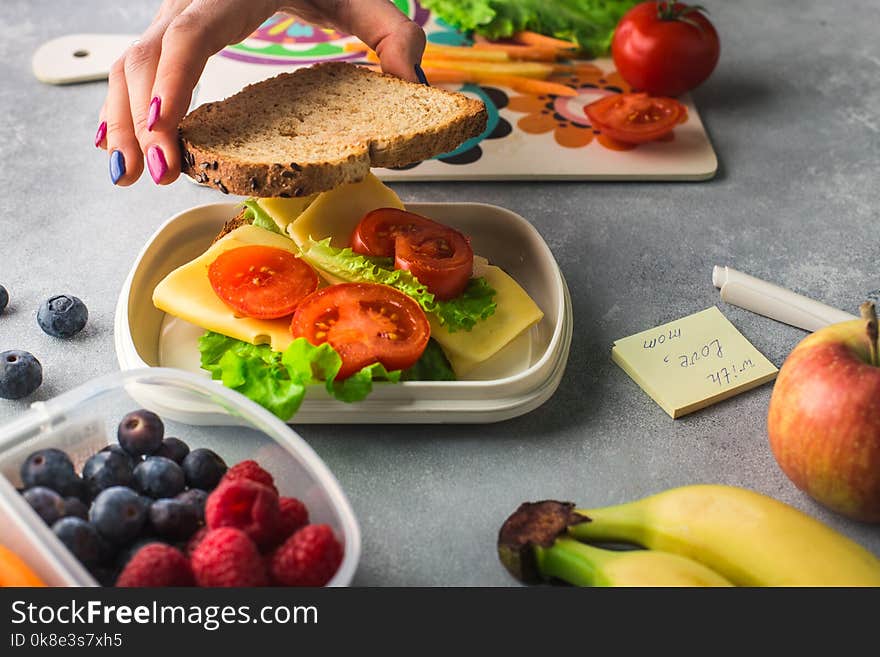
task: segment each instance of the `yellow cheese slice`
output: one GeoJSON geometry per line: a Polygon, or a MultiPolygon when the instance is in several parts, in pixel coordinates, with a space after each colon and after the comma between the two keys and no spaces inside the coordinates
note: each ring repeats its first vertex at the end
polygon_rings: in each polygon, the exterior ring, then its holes
{"type": "Polygon", "coordinates": [[[524,331],[542,319],[543,313],[525,291],[511,277],[498,267],[490,265],[485,268],[483,275],[491,287],[496,290],[496,312],[485,320],[477,322],[471,331],[459,330],[452,332],[440,325],[435,314],[428,315],[432,336],[442,347],[457,375],[462,376],[481,363],[494,355],[524,331]]]}
{"type": "Polygon", "coordinates": [[[368,174],[362,182],[343,185],[332,190],[322,193],[304,210],[300,216],[287,227],[287,232],[296,243],[301,246],[311,238],[319,240],[331,237],[331,245],[338,248],[348,247],[351,234],[364,215],[373,210],[385,207],[404,209],[404,205],[395,193],[372,174],[368,174]]]}
{"type": "Polygon", "coordinates": [[[257,204],[271,217],[282,232],[285,233],[289,225],[302,214],[302,212],[315,200],[316,194],[311,196],[298,198],[282,198],[278,197],[270,198],[260,198],[256,199],[257,204]]]}
{"type": "Polygon", "coordinates": [[[208,278],[208,267],[222,252],[243,246],[255,244],[279,248],[298,255],[299,251],[289,238],[255,226],[245,225],[236,229],[214,244],[201,256],[169,273],[156,287],[153,294],[153,303],[158,309],[208,330],[254,344],[269,344],[273,350],[282,351],[292,342],[293,338],[289,331],[290,319],[265,320],[236,316],[233,310],[216,295],[208,278]]]}

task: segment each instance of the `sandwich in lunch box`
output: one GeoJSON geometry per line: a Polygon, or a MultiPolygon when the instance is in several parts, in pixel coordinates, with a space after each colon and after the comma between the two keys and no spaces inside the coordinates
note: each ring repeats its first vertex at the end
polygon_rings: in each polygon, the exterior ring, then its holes
{"type": "Polygon", "coordinates": [[[373,381],[442,380],[478,377],[480,366],[543,317],[542,311],[516,281],[473,251],[468,236],[433,219],[409,212],[394,192],[369,172],[371,167],[399,167],[447,152],[486,129],[486,112],[482,103],[464,95],[412,83],[347,64],[333,63],[302,69],[250,86],[228,100],[206,104],[190,113],[180,125],[185,173],[224,192],[250,196],[202,255],[168,274],[154,289],[153,302],[158,309],[207,330],[199,342],[202,368],[285,419],[294,415],[309,385],[323,384],[331,395],[343,401],[358,401],[371,392],[373,381]]]}

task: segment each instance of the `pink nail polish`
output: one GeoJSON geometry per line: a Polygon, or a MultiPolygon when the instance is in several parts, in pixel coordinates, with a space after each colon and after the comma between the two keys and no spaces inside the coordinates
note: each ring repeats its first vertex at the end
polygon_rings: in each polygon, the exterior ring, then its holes
{"type": "Polygon", "coordinates": [[[158,184],[167,172],[168,168],[164,154],[161,148],[157,145],[153,145],[148,149],[146,158],[149,171],[154,181],[158,184]]]}
{"type": "Polygon", "coordinates": [[[96,133],[95,138],[95,147],[100,148],[103,142],[106,137],[107,131],[107,125],[106,121],[102,121],[99,126],[96,133]]]}
{"type": "Polygon", "coordinates": [[[161,101],[160,97],[156,96],[152,98],[148,111],[147,126],[148,131],[151,131],[157,121],[158,121],[161,109],[161,101]]]}

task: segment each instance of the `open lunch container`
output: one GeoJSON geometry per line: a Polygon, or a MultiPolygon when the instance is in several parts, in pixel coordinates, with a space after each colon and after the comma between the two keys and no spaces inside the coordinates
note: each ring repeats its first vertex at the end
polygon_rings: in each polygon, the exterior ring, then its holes
{"type": "Polygon", "coordinates": [[[203,377],[173,369],[153,368],[110,374],[91,381],[50,400],[33,404],[30,410],[0,428],[0,516],[2,543],[23,557],[39,577],[49,586],[98,586],[97,581],[69,551],[16,490],[21,484],[19,466],[35,450],[52,447],[61,449],[70,456],[78,473],[87,458],[115,440],[117,424],[126,413],[144,407],[162,416],[166,436],[177,436],[192,448],[207,447],[218,453],[230,465],[253,458],[272,474],[281,495],[298,497],[309,509],[310,523],[328,523],[344,547],[344,558],[328,586],[349,586],[358,565],[361,548],[360,529],[347,499],[337,481],[317,454],[288,426],[254,402],[203,377]],[[153,399],[172,399],[200,409],[197,425],[164,415],[153,399]],[[211,417],[222,419],[222,427],[205,422],[211,417]]]}
{"type": "MultiPolygon", "coordinates": [[[[476,203],[410,203],[406,209],[453,227],[470,237],[474,251],[508,272],[528,293],[544,313],[544,318],[484,363],[465,381],[409,381],[396,384],[377,383],[367,400],[349,404],[332,399],[321,386],[312,386],[292,421],[298,423],[381,423],[492,422],[510,419],[535,409],[550,398],[561,382],[568,356],[572,333],[572,312],[568,289],[551,251],[536,229],[521,216],[498,206],[476,203]]],[[[171,317],[154,307],[152,300],[153,288],[170,272],[205,252],[226,221],[238,214],[239,203],[213,203],[186,210],[168,219],[153,235],[138,256],[124,284],[117,303],[114,330],[117,357],[122,371],[152,367],[172,367],[199,374],[208,381],[209,374],[199,367],[198,339],[204,330],[171,317]]],[[[200,414],[209,415],[209,422],[220,422],[213,409],[164,395],[153,400],[163,413],[198,424],[200,414]]]]}

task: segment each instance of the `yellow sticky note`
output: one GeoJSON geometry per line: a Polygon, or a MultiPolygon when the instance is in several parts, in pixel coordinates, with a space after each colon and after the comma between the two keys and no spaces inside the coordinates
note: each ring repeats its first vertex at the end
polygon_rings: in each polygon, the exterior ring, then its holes
{"type": "Polygon", "coordinates": [[[776,377],[778,369],[753,346],[715,306],[708,309],[649,330],[616,341],[612,349],[612,359],[673,418],[677,418],[772,380],[776,377]]]}

